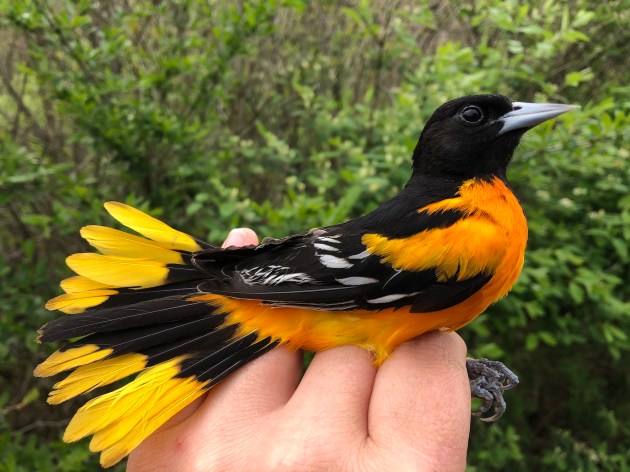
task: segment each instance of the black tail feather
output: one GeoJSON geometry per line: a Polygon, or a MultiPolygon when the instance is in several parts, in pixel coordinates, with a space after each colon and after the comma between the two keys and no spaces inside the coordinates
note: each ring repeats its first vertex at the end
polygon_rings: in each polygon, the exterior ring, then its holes
{"type": "Polygon", "coordinates": [[[99,332],[105,333],[139,327],[180,321],[186,319],[205,316],[211,314],[214,309],[203,302],[188,302],[182,297],[168,297],[110,309],[97,310],[84,314],[63,317],[52,321],[41,328],[39,342],[50,342],[79,337],[99,332]]]}
{"type": "Polygon", "coordinates": [[[147,349],[183,339],[189,339],[200,333],[206,333],[211,332],[225,321],[225,316],[208,314],[202,317],[188,318],[173,322],[150,325],[110,332],[101,332],[89,335],[64,347],[61,351],[86,345],[96,345],[102,349],[113,349],[112,356],[133,352],[143,353],[147,349]]]}

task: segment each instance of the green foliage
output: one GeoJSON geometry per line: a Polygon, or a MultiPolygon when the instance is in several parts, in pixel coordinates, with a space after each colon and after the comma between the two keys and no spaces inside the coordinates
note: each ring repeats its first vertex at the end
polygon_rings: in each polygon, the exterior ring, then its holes
{"type": "Polygon", "coordinates": [[[94,470],[97,461],[84,444],[66,446],[59,441],[65,420],[80,403],[51,408],[42,399],[51,381],[31,378],[30,369],[49,352],[34,342],[35,330],[53,316],[42,308],[45,300],[57,293],[57,281],[69,273],[62,261],[67,254],[86,249],[76,233],[82,225],[104,222],[103,200],[122,200],[149,210],[187,232],[218,243],[233,226],[252,226],[262,235],[279,236],[337,222],[372,209],[398,191],[408,177],[411,153],[424,120],[445,100],[469,93],[500,92],[522,101],[556,101],[582,104],[582,111],[563,116],[562,125],[545,124],[528,133],[515,158],[509,177],[529,216],[530,236],[525,269],[514,291],[463,332],[473,354],[501,358],[520,375],[523,384],[508,393],[509,411],[497,426],[473,422],[469,456],[470,470],[630,470],[629,334],[630,330],[630,150],[630,91],[627,68],[629,10],[623,1],[530,2],[489,0],[470,2],[357,1],[344,3],[291,0],[232,2],[189,0],[167,1],[0,0],[0,245],[2,315],[0,321],[0,471],[43,470],[94,470]]]}

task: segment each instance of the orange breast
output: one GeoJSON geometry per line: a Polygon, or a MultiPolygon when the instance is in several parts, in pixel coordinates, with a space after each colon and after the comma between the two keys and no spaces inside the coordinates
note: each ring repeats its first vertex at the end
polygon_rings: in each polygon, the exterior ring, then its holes
{"type": "MultiPolygon", "coordinates": [[[[480,290],[463,302],[446,309],[429,313],[410,313],[408,308],[375,311],[359,310],[347,312],[324,311],[287,307],[273,307],[262,304],[258,301],[233,299],[213,294],[205,294],[190,300],[202,300],[220,308],[222,312],[229,313],[228,322],[240,324],[240,329],[243,334],[255,331],[263,338],[269,336],[294,349],[321,350],[340,345],[352,344],[374,352],[376,365],[382,363],[398,345],[426,332],[439,329],[455,330],[467,324],[478,316],[491,304],[506,294],[515,282],[522,268],[527,235],[526,221],[519,203],[507,186],[500,179],[496,178],[490,182],[477,180],[465,181],[456,197],[419,209],[419,211],[438,211],[448,209],[457,209],[468,215],[487,219],[496,225],[496,236],[489,241],[478,238],[472,240],[461,232],[450,233],[463,239],[457,241],[462,257],[486,258],[494,275],[480,290]],[[470,244],[487,246],[474,248],[470,244]]],[[[401,264],[421,266],[421,257],[408,256],[401,264]]],[[[484,265],[478,261],[462,261],[462,266],[469,267],[471,272],[484,265]]],[[[393,240],[395,244],[408,245],[413,253],[415,236],[403,242],[393,240]]],[[[451,252],[445,260],[447,265],[453,262],[457,252],[451,252]]],[[[397,264],[391,258],[387,263],[397,264]]],[[[450,237],[447,232],[442,237],[450,237]]]]}

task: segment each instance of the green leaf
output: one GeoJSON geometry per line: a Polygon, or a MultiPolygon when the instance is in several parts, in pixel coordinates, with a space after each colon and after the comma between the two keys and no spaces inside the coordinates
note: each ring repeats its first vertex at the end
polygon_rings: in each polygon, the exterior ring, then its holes
{"type": "Polygon", "coordinates": [[[628,241],[617,238],[612,238],[611,242],[618,256],[622,262],[628,262],[628,241]]]}
{"type": "Polygon", "coordinates": [[[530,351],[534,351],[538,347],[539,341],[537,335],[531,333],[526,336],[525,346],[526,350],[530,351]]]}
{"type": "Polygon", "coordinates": [[[26,406],[27,405],[33,402],[38,399],[40,395],[40,391],[39,388],[35,387],[29,390],[22,400],[22,404],[26,406]]]}
{"type": "Polygon", "coordinates": [[[539,339],[546,344],[550,346],[556,346],[557,344],[557,339],[554,335],[547,331],[540,331],[538,334],[539,339]]]}
{"type": "Polygon", "coordinates": [[[596,14],[594,11],[579,10],[576,15],[572,22],[572,26],[576,28],[580,28],[586,25],[592,21],[596,14]]]}
{"type": "Polygon", "coordinates": [[[579,304],[583,302],[585,296],[584,291],[580,285],[574,282],[571,282],[568,287],[569,293],[574,302],[579,304]]]}

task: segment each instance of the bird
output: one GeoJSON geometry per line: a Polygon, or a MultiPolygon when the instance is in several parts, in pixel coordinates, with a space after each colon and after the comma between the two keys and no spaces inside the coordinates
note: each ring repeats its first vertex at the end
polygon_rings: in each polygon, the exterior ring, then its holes
{"type": "MultiPolygon", "coordinates": [[[[523,267],[527,236],[527,219],[507,180],[507,168],[525,131],[577,107],[563,104],[518,102],[500,94],[478,94],[454,99],[440,106],[426,122],[413,153],[410,179],[400,193],[374,210],[353,220],[278,239],[267,238],[257,245],[221,248],[193,237],[124,203],[108,202],[104,207],[115,220],[138,234],[95,225],[81,228],[81,236],[100,253],[77,253],[65,259],[69,268],[77,274],[60,282],[64,293],[50,300],[45,307],[71,315],[58,317],[39,329],[38,343],[66,342],[34,369],[39,378],[68,372],[51,390],[47,401],[54,405],[97,389],[99,394],[80,407],[65,430],[64,440],[70,442],[91,435],[90,450],[101,453],[100,463],[106,468],[120,461],[172,416],[242,366],[278,346],[315,351],[351,344],[372,352],[375,366],[383,364],[397,346],[430,331],[455,331],[471,322],[511,289],[523,267]],[[100,388],[114,385],[113,390],[103,393],[100,388]]],[[[472,389],[483,401],[481,409],[485,414],[493,403],[498,410],[493,419],[506,408],[500,391],[515,385],[516,377],[499,362],[473,359],[468,366],[472,389]]]]}

